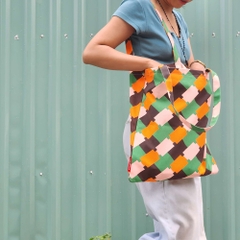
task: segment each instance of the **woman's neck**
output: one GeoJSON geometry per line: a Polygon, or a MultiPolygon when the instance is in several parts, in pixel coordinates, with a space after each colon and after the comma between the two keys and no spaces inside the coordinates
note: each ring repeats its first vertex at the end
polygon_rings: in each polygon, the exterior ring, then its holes
{"type": "Polygon", "coordinates": [[[166,13],[167,14],[171,14],[173,10],[173,6],[168,3],[168,1],[164,0],[156,0],[158,4],[159,2],[160,6],[162,6],[164,10],[166,13]]]}

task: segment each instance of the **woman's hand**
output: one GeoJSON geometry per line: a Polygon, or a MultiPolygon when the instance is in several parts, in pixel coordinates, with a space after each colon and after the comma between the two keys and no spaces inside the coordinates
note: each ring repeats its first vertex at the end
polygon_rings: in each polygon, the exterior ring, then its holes
{"type": "Polygon", "coordinates": [[[191,64],[190,62],[190,67],[189,67],[191,70],[195,70],[202,71],[204,76],[207,77],[207,73],[205,64],[198,60],[193,61],[191,64]]]}
{"type": "Polygon", "coordinates": [[[163,65],[158,62],[154,60],[150,59],[149,60],[147,64],[147,68],[156,68],[161,66],[163,65]]]}
{"type": "Polygon", "coordinates": [[[190,65],[190,69],[193,70],[197,70],[205,72],[206,70],[207,69],[203,66],[204,65],[198,62],[194,62],[190,65]]]}

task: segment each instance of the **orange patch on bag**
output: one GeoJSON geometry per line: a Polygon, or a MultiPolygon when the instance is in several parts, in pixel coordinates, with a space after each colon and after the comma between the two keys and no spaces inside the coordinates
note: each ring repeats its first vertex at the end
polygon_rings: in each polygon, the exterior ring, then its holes
{"type": "Polygon", "coordinates": [[[198,118],[201,119],[205,116],[206,116],[206,115],[209,111],[210,108],[209,107],[207,103],[206,102],[202,104],[196,111],[198,118]]]}
{"type": "Polygon", "coordinates": [[[175,111],[171,103],[168,107],[168,108],[171,112],[175,114],[175,111]]]}
{"type": "Polygon", "coordinates": [[[146,182],[157,182],[156,179],[152,178],[150,178],[146,180],[148,181],[146,182]]]}
{"type": "Polygon", "coordinates": [[[186,108],[187,104],[188,103],[184,102],[186,101],[180,98],[176,99],[174,102],[174,106],[177,111],[180,112],[185,108],[186,108]]]}
{"type": "Polygon", "coordinates": [[[196,140],[197,143],[200,147],[201,148],[205,145],[206,141],[206,132],[203,132],[196,140]]]}
{"type": "Polygon", "coordinates": [[[158,124],[152,121],[151,121],[147,127],[142,130],[142,134],[145,135],[143,136],[149,139],[159,128],[158,124]]]}
{"type": "Polygon", "coordinates": [[[181,171],[188,163],[187,159],[185,157],[181,156],[179,156],[172,164],[171,162],[171,166],[170,164],[172,170],[177,173],[181,171]]]}
{"type": "Polygon", "coordinates": [[[166,80],[166,87],[169,92],[172,92],[173,90],[172,85],[172,81],[171,77],[168,77],[166,80]]]}
{"type": "Polygon", "coordinates": [[[159,160],[159,156],[158,153],[153,150],[152,150],[143,156],[142,157],[140,160],[141,160],[142,164],[148,167],[149,167],[159,160]]]}
{"type": "Polygon", "coordinates": [[[145,109],[149,110],[150,106],[156,101],[156,99],[151,93],[147,93],[146,96],[146,100],[145,98],[144,105],[145,109]]]}
{"type": "Polygon", "coordinates": [[[173,87],[177,85],[181,80],[183,77],[181,72],[177,69],[176,69],[171,73],[170,77],[171,76],[172,81],[172,85],[173,87]]]}
{"type": "Polygon", "coordinates": [[[187,134],[187,133],[186,129],[180,126],[174,130],[175,131],[170,134],[170,139],[172,142],[179,143],[187,134]]]}
{"type": "Polygon", "coordinates": [[[200,91],[206,86],[207,82],[206,77],[205,79],[204,75],[201,74],[196,80],[194,83],[198,90],[200,90],[200,91]]]}
{"type": "Polygon", "coordinates": [[[154,71],[151,69],[149,68],[145,70],[145,75],[144,73],[145,78],[148,83],[152,82],[154,79],[154,71]]]}
{"type": "Polygon", "coordinates": [[[138,103],[140,104],[131,107],[130,110],[130,116],[134,118],[138,117],[139,111],[140,111],[141,103],[138,103]]]}
{"type": "Polygon", "coordinates": [[[198,168],[198,171],[200,175],[201,175],[205,174],[206,170],[206,163],[204,160],[198,168]]]}
{"type": "Polygon", "coordinates": [[[141,77],[137,80],[137,81],[132,84],[132,86],[133,90],[137,92],[137,93],[142,92],[140,91],[144,88],[145,84],[145,77],[143,76],[141,77]]]}
{"type": "Polygon", "coordinates": [[[134,139],[135,137],[136,131],[135,131],[131,133],[130,136],[130,144],[132,147],[134,143],[134,139]]]}
{"type": "Polygon", "coordinates": [[[129,40],[127,41],[126,42],[126,50],[127,54],[132,54],[133,50],[131,41],[129,40]]]}

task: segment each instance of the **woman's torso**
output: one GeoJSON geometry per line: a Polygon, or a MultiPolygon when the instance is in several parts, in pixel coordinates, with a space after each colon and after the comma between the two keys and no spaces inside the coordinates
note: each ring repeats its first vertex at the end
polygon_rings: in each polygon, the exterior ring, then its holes
{"type": "MultiPolygon", "coordinates": [[[[146,57],[153,59],[161,63],[166,64],[174,62],[171,43],[162,25],[159,17],[153,5],[150,0],[124,0],[116,11],[113,15],[121,18],[133,27],[135,31],[131,37],[131,41],[133,46],[134,55],[146,57]]],[[[189,59],[190,55],[190,49],[188,45],[188,39],[189,35],[186,23],[180,13],[174,10],[177,20],[181,29],[181,36],[180,40],[172,31],[171,34],[172,36],[182,62],[185,62],[183,51],[184,50],[186,58],[189,59]],[[185,44],[185,49],[182,48],[185,44]]]]}

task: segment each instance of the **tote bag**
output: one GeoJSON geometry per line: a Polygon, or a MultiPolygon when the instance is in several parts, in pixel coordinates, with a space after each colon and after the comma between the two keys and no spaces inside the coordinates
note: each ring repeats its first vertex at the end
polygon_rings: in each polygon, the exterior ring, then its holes
{"type": "MultiPolygon", "coordinates": [[[[172,44],[173,52],[175,63],[171,65],[161,65],[157,68],[146,69],[143,71],[134,71],[130,73],[130,142],[131,156],[128,164],[129,182],[154,182],[166,180],[190,178],[215,174],[219,171],[215,160],[211,153],[207,140],[207,133],[217,122],[220,112],[220,102],[221,96],[219,79],[217,75],[214,71],[207,69],[205,75],[202,71],[192,70],[185,67],[181,62],[178,56],[178,53],[171,35],[168,30],[166,24],[162,21],[163,26],[172,44]]],[[[126,44],[127,53],[132,55],[133,51],[131,41],[127,39],[126,44]]]]}

